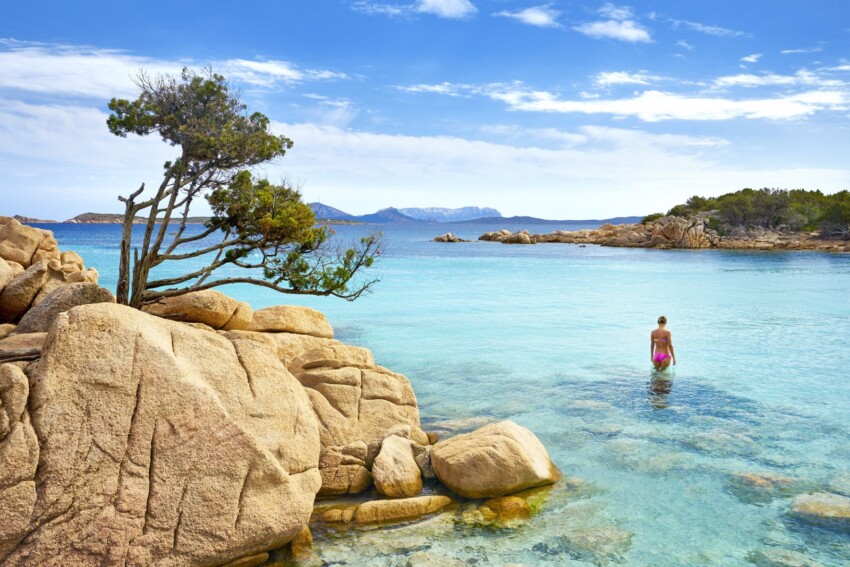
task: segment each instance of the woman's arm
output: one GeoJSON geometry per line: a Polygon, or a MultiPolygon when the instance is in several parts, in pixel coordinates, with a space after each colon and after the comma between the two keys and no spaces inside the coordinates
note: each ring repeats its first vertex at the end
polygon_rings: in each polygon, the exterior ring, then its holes
{"type": "Polygon", "coordinates": [[[674,348],[672,342],[672,334],[668,336],[668,344],[673,363],[673,365],[676,365],[676,358],[674,348]]]}
{"type": "Polygon", "coordinates": [[[651,333],[650,338],[650,360],[653,361],[653,357],[654,353],[655,343],[651,333]]]}

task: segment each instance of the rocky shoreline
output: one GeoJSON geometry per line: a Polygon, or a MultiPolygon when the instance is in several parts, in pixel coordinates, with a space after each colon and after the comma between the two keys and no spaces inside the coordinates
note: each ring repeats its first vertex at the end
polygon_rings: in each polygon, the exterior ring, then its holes
{"type": "Polygon", "coordinates": [[[514,244],[561,243],[615,247],[669,249],[705,249],[709,248],[739,250],[812,250],[834,252],[850,252],[850,241],[835,238],[825,239],[814,233],[795,233],[783,228],[772,230],[757,228],[729,227],[722,236],[717,230],[709,228],[710,217],[704,213],[690,218],[667,216],[645,223],[613,225],[607,224],[595,229],[571,231],[556,231],[546,234],[531,234],[527,231],[512,232],[507,230],[484,233],[478,240],[514,244]]]}
{"type": "Polygon", "coordinates": [[[61,252],[52,233],[0,216],[0,519],[0,566],[174,565],[248,567],[281,560],[309,564],[318,562],[311,549],[312,530],[409,522],[432,514],[455,513],[465,525],[504,526],[527,521],[540,506],[542,490],[562,477],[532,432],[510,421],[437,432],[423,432],[416,396],[407,378],[377,364],[369,350],[335,341],[332,325],[321,312],[288,304],[255,311],[248,304],[211,290],[171,298],[140,311],[116,304],[111,292],[97,285],[97,272],[71,251],[61,252]]]}

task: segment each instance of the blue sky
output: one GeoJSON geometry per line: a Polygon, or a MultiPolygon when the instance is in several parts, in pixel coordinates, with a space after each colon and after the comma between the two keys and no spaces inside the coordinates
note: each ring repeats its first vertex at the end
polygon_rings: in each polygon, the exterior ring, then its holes
{"type": "Polygon", "coordinates": [[[740,0],[631,2],[482,0],[332,1],[281,0],[274,2],[172,2],[86,2],[84,7],[65,2],[7,2],[0,5],[0,213],[64,219],[85,211],[120,212],[116,196],[157,182],[161,164],[175,152],[155,139],[114,138],[105,128],[106,104],[112,96],[133,97],[132,77],[139,69],[177,74],[182,66],[213,68],[231,78],[252,110],[262,110],[296,145],[285,158],[259,170],[275,182],[285,178],[300,185],[306,201],[318,200],[357,215],[388,206],[493,206],[506,215],[531,215],[549,218],[595,218],[666,210],[693,194],[715,195],[745,187],[818,188],[828,192],[850,188],[850,4],[841,0],[763,2],[740,0]]]}

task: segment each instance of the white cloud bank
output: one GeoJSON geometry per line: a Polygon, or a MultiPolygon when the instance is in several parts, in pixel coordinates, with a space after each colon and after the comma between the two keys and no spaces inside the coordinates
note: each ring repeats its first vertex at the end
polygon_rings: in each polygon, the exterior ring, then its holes
{"type": "Polygon", "coordinates": [[[463,19],[471,16],[477,12],[477,8],[468,0],[419,0],[416,6],[416,12],[432,14],[442,18],[453,19],[463,19]]]}
{"type": "Polygon", "coordinates": [[[184,66],[195,67],[210,65],[230,78],[253,87],[272,87],[305,82],[348,78],[346,74],[322,69],[303,69],[288,61],[232,59],[207,62],[199,62],[188,59],[168,61],[133,55],[123,51],[87,47],[0,40],[0,88],[59,95],[106,98],[114,96],[134,96],[138,90],[132,79],[141,68],[152,74],[164,73],[177,74],[184,66]]]}

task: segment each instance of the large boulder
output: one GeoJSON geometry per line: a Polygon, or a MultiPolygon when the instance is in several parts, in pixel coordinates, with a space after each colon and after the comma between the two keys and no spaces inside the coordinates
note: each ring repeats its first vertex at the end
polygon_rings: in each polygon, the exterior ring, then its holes
{"type": "Polygon", "coordinates": [[[111,292],[92,283],[74,283],[58,287],[22,317],[15,332],[20,333],[46,332],[52,323],[59,314],[76,306],[97,303],[114,303],[115,299],[111,292]]]}
{"type": "Polygon", "coordinates": [[[158,318],[120,305],[102,303],[77,307],[59,315],[48,336],[41,360],[27,367],[30,389],[26,413],[37,438],[38,459],[29,458],[26,478],[20,479],[21,494],[0,493],[0,511],[12,510],[20,518],[9,535],[8,515],[3,514],[0,564],[4,567],[78,565],[173,566],[220,565],[287,544],[307,522],[321,481],[317,470],[320,434],[304,390],[268,350],[251,341],[229,341],[222,336],[158,318]],[[33,483],[38,500],[31,499],[33,483]]]}
{"type": "Polygon", "coordinates": [[[17,220],[9,217],[3,217],[3,221],[0,225],[0,258],[16,262],[27,268],[33,263],[33,257],[42,242],[49,235],[52,239],[52,233],[22,224],[17,220]]]}
{"type": "Polygon", "coordinates": [[[297,358],[315,349],[321,349],[325,347],[342,346],[341,342],[331,339],[321,338],[308,335],[280,332],[261,332],[242,330],[235,331],[220,331],[227,337],[232,340],[239,338],[256,341],[264,345],[277,355],[280,361],[287,367],[297,358]]]}
{"type": "Polygon", "coordinates": [[[359,524],[368,524],[386,522],[393,522],[418,518],[422,516],[435,513],[439,511],[453,503],[452,499],[443,495],[430,495],[410,498],[399,499],[367,501],[359,505],[354,512],[354,521],[359,524]]]}
{"type": "Polygon", "coordinates": [[[329,339],[334,337],[333,329],[325,315],[318,311],[307,307],[291,305],[280,305],[254,311],[253,320],[247,330],[263,332],[282,332],[300,334],[329,339]]]}
{"type": "Polygon", "coordinates": [[[391,428],[400,424],[407,424],[419,428],[419,414],[415,396],[409,382],[404,376],[375,365],[373,355],[366,349],[344,345],[334,345],[313,350],[293,361],[289,366],[290,370],[304,387],[318,419],[323,446],[343,446],[359,440],[367,441],[383,439],[391,428]]]}
{"type": "Polygon", "coordinates": [[[16,275],[12,268],[7,262],[0,258],[0,293],[3,289],[16,275]]]}
{"type": "Polygon", "coordinates": [[[216,290],[203,290],[172,297],[164,298],[143,308],[145,312],[170,320],[195,323],[202,323],[214,329],[236,330],[246,328],[251,319],[252,310],[246,303],[238,301],[216,290]]]}
{"type": "Polygon", "coordinates": [[[421,473],[413,454],[412,442],[402,437],[393,435],[386,438],[381,445],[380,452],[373,462],[372,475],[377,489],[380,494],[394,498],[415,496],[422,491],[422,482],[421,473]]]}
{"type": "Polygon", "coordinates": [[[534,487],[553,483],[560,478],[560,473],[550,459],[544,447],[532,432],[510,421],[504,421],[485,426],[471,433],[457,436],[436,444],[430,451],[432,466],[439,480],[453,491],[468,498],[491,498],[534,487]]]}
{"type": "Polygon", "coordinates": [[[45,283],[57,270],[49,266],[47,261],[41,261],[32,265],[6,285],[0,293],[0,322],[13,322],[25,313],[32,303],[45,283]]]}

